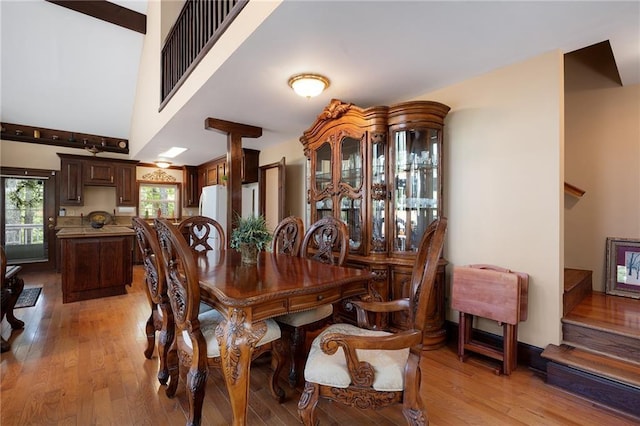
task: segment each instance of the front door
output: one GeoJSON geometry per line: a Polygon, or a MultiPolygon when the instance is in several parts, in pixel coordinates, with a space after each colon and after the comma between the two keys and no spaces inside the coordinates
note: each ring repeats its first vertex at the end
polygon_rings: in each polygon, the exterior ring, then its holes
{"type": "Polygon", "coordinates": [[[55,268],[56,253],[55,246],[56,205],[55,201],[56,175],[54,171],[46,170],[7,168],[2,168],[0,189],[1,193],[2,212],[0,216],[1,230],[1,242],[5,249],[8,264],[20,264],[31,270],[42,270],[55,268]]]}

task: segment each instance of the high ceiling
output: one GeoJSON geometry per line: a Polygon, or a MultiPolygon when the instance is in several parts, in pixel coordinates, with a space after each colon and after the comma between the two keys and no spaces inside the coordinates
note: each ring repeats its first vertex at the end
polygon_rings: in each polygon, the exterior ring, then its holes
{"type": "MultiPolygon", "coordinates": [[[[264,128],[262,138],[242,140],[245,147],[260,149],[285,141],[296,140],[333,97],[362,106],[387,105],[406,100],[556,49],[565,53],[609,40],[623,85],[640,84],[640,2],[536,1],[532,2],[384,1],[294,1],[284,1],[193,97],[139,152],[132,152],[134,158],[149,163],[170,146],[183,146],[190,149],[173,161],[177,164],[197,165],[226,152],[225,136],[203,129],[204,118],[213,117],[264,128]],[[296,96],[286,84],[290,75],[313,70],[330,78],[332,86],[320,96],[309,100],[296,96]]],[[[124,138],[129,137],[143,35],[40,0],[23,2],[2,0],[0,4],[2,34],[1,121],[124,138]]],[[[114,2],[146,14],[146,0],[114,2]]]]}

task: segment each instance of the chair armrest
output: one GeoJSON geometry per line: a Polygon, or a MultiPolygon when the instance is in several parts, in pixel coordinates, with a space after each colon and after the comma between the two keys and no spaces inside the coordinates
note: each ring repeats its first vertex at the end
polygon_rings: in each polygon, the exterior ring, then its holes
{"type": "Polygon", "coordinates": [[[357,356],[356,349],[369,350],[397,350],[409,348],[422,343],[422,333],[418,330],[408,330],[397,333],[383,336],[360,336],[337,333],[330,333],[324,336],[319,344],[322,351],[330,355],[335,354],[338,348],[342,347],[344,351],[349,374],[353,383],[360,386],[372,386],[375,375],[373,368],[369,363],[360,361],[357,356]]]}
{"type": "Polygon", "coordinates": [[[385,313],[409,310],[410,306],[408,298],[404,298],[383,302],[376,301],[372,302],[360,301],[352,301],[352,303],[356,309],[358,326],[362,328],[373,329],[374,327],[370,324],[367,312],[380,313],[385,313]]]}

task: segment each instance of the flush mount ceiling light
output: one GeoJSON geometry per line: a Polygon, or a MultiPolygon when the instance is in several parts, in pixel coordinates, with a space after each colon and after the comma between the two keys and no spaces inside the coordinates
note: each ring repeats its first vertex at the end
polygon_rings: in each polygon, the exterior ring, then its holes
{"type": "Polygon", "coordinates": [[[327,78],[316,74],[301,74],[293,76],[289,79],[288,84],[298,95],[309,98],[317,96],[328,87],[330,83],[327,78]]]}
{"type": "Polygon", "coordinates": [[[160,160],[155,162],[156,166],[163,169],[167,168],[171,166],[171,162],[164,160],[160,160]]]}

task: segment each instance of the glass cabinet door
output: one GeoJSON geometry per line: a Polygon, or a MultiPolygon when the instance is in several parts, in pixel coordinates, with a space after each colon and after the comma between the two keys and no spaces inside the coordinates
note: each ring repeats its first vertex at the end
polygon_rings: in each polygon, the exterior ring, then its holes
{"type": "Polygon", "coordinates": [[[385,168],[385,156],[387,144],[383,142],[379,143],[373,143],[371,146],[372,163],[371,170],[371,199],[372,219],[371,252],[383,252],[387,251],[385,235],[385,222],[387,198],[387,186],[385,168]]]}
{"type": "Polygon", "coordinates": [[[349,233],[349,247],[350,251],[358,251],[362,245],[362,207],[361,190],[363,179],[363,156],[361,140],[351,137],[343,137],[340,142],[340,178],[338,196],[339,194],[339,212],[336,216],[346,223],[349,233]]]}
{"type": "Polygon", "coordinates": [[[439,161],[439,151],[440,133],[437,129],[411,129],[393,132],[395,160],[394,167],[395,180],[393,193],[395,214],[394,236],[393,245],[394,251],[414,252],[418,250],[419,243],[428,225],[439,216],[440,190],[439,161]]]}
{"type": "Polygon", "coordinates": [[[324,142],[315,152],[316,157],[315,168],[315,189],[317,192],[321,192],[331,187],[333,177],[332,168],[332,150],[329,142],[324,142]]]}
{"type": "Polygon", "coordinates": [[[342,183],[346,184],[352,188],[357,190],[360,188],[362,181],[362,156],[360,140],[349,137],[344,137],[341,142],[341,174],[340,179],[342,183]]]}

